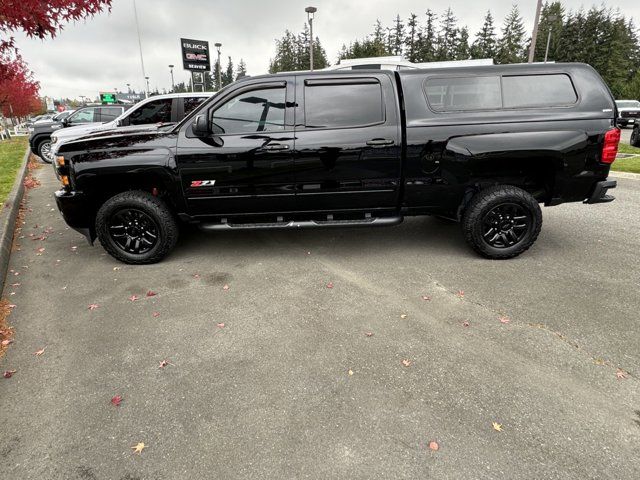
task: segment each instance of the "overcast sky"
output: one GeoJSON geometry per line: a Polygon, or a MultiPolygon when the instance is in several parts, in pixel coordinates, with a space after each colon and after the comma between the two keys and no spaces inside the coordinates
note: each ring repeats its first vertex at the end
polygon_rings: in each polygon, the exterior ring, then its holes
{"type": "MultiPolygon", "coordinates": [[[[377,17],[388,27],[398,12],[404,20],[412,12],[424,19],[424,12],[429,8],[439,13],[451,6],[460,23],[468,25],[473,35],[481,26],[486,9],[490,7],[500,26],[512,3],[518,3],[529,33],[533,24],[536,1],[493,0],[489,3],[472,0],[451,0],[444,2],[408,0],[311,0],[206,0],[137,0],[145,68],[152,88],[171,88],[168,64],[174,64],[176,82],[188,80],[188,74],[182,70],[179,39],[183,37],[210,41],[211,49],[216,41],[223,44],[223,67],[229,54],[237,64],[241,57],[246,61],[249,75],[266,74],[270,59],[274,54],[274,41],[287,29],[298,32],[306,20],[304,8],[308,3],[318,8],[314,23],[314,34],[319,36],[331,62],[335,63],[340,46],[371,32],[377,17]]],[[[95,97],[99,91],[126,90],[127,82],[139,91],[143,85],[132,0],[113,0],[112,11],[83,22],[68,24],[62,33],[53,40],[31,40],[17,34],[17,43],[24,57],[41,83],[41,95],[76,98],[82,95],[95,97]]],[[[640,0],[585,1],[579,0],[563,0],[567,9],[589,8],[593,3],[619,9],[628,17],[640,20],[640,0]]]]}

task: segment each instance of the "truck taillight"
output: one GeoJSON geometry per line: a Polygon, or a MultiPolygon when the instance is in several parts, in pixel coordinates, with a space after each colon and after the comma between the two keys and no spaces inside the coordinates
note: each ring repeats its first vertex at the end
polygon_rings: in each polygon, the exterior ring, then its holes
{"type": "Polygon", "coordinates": [[[620,141],[621,135],[621,130],[617,127],[606,132],[604,139],[604,144],[602,152],[601,162],[603,163],[610,164],[614,162],[616,158],[618,151],[618,145],[620,141]]]}

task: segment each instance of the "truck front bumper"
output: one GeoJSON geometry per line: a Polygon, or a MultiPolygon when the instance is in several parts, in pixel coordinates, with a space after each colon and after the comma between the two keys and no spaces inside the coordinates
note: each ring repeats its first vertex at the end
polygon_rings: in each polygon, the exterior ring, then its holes
{"type": "Polygon", "coordinates": [[[75,192],[62,189],[55,192],[55,197],[57,206],[67,224],[72,228],[85,236],[92,246],[96,237],[93,216],[92,202],[90,202],[82,192],[75,192]]]}
{"type": "Polygon", "coordinates": [[[618,182],[610,180],[603,181],[597,182],[591,195],[584,203],[589,204],[603,203],[607,203],[615,200],[615,196],[607,195],[607,191],[610,189],[616,188],[618,182]]]}

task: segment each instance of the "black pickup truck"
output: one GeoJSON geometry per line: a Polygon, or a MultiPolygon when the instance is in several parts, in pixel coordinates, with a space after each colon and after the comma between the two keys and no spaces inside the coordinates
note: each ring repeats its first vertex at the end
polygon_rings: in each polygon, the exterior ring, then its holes
{"type": "Polygon", "coordinates": [[[111,255],[125,263],[140,264],[159,261],[177,244],[180,221],[197,224],[204,230],[395,225],[410,215],[434,215],[461,222],[464,238],[480,255],[495,259],[512,258],[530,248],[542,228],[541,203],[551,207],[565,202],[604,203],[614,199],[606,193],[617,184],[606,179],[617,152],[620,131],[616,126],[616,106],[608,87],[591,67],[581,64],[536,64],[401,71],[304,72],[247,78],[228,86],[177,125],[141,130],[133,128],[96,134],[63,144],[53,165],[63,187],[54,195],[66,222],[93,242],[96,236],[111,255]]]}

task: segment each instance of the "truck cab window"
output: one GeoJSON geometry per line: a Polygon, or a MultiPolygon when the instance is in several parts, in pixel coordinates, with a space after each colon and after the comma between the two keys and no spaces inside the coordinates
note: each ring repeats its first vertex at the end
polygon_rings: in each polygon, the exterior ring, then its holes
{"type": "Polygon", "coordinates": [[[129,125],[139,125],[171,122],[171,110],[173,99],[163,99],[149,102],[132,111],[128,118],[129,118],[129,125]]]}
{"type": "Polygon", "coordinates": [[[238,134],[284,130],[285,108],[285,88],[255,90],[241,94],[233,98],[214,111],[211,118],[213,132],[219,134],[238,134]]]}
{"type": "Polygon", "coordinates": [[[196,108],[203,103],[206,98],[207,97],[187,97],[189,98],[184,98],[184,116],[186,116],[190,114],[196,108]]]}
{"type": "Polygon", "coordinates": [[[307,128],[338,128],[343,127],[373,125],[384,121],[384,106],[382,100],[382,91],[380,83],[376,82],[372,83],[311,85],[305,86],[305,124],[307,128]]]}

